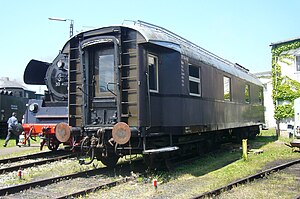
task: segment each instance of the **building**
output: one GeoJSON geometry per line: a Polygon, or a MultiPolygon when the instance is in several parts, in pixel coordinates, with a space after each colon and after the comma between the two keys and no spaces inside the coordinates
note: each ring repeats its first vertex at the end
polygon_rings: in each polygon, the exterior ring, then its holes
{"type": "Polygon", "coordinates": [[[278,47],[284,47],[288,50],[282,51],[278,57],[277,62],[281,67],[281,75],[290,77],[292,79],[296,80],[300,83],[300,37],[296,38],[294,38],[287,40],[271,43],[272,50],[278,47]]]}
{"type": "MultiPolygon", "coordinates": [[[[293,38],[277,42],[275,42],[270,44],[272,52],[272,71],[277,75],[275,81],[281,85],[285,83],[288,78],[300,82],[300,37],[296,38],[293,38]],[[282,82],[277,81],[278,77],[282,77],[282,82]]],[[[292,117],[281,120],[280,127],[281,130],[286,130],[288,124],[294,124],[294,116],[290,116],[292,117]]],[[[285,100],[284,97],[280,100],[277,100],[277,105],[284,107],[286,105],[292,105],[294,101],[285,100]]],[[[295,90],[295,88],[291,88],[291,90],[295,90]]],[[[272,82],[272,76],[271,79],[272,82]]]]}
{"type": "Polygon", "coordinates": [[[0,137],[4,138],[6,136],[7,128],[7,121],[10,116],[11,116],[12,112],[16,112],[19,122],[21,122],[24,112],[25,114],[26,106],[27,104],[29,99],[41,99],[42,95],[36,94],[36,92],[30,90],[25,86],[21,83],[15,80],[11,80],[7,77],[1,77],[0,80],[0,137]]]}
{"type": "Polygon", "coordinates": [[[255,73],[254,75],[258,78],[259,78],[262,83],[263,83],[264,89],[264,98],[265,116],[265,121],[266,127],[271,128],[275,128],[276,126],[276,121],[274,118],[274,108],[272,96],[272,92],[273,88],[272,83],[272,73],[271,71],[267,71],[265,72],[255,73]]]}
{"type": "Polygon", "coordinates": [[[1,77],[0,80],[0,92],[6,94],[4,93],[18,97],[32,99],[36,99],[36,98],[40,99],[42,96],[43,95],[39,95],[34,91],[29,90],[28,88],[18,81],[9,79],[9,77],[1,77]]]}

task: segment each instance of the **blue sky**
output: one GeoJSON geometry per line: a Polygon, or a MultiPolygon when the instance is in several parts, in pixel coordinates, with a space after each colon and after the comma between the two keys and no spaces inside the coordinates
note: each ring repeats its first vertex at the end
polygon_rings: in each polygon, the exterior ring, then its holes
{"type": "Polygon", "coordinates": [[[300,0],[251,0],[246,1],[240,0],[159,0],[146,1],[142,0],[116,0],[112,1],[90,0],[81,1],[75,0],[53,0],[49,1],[33,0],[0,0],[1,4],[0,9],[0,36],[1,40],[0,57],[0,77],[7,76],[13,79],[22,80],[25,67],[31,59],[36,59],[51,62],[57,54],[69,37],[69,22],[50,21],[47,17],[56,17],[73,19],[75,33],[88,27],[97,27],[120,24],[126,19],[133,20],[141,20],[161,26],[224,58],[230,61],[238,63],[249,69],[251,73],[271,70],[271,52],[270,43],[300,36],[299,14],[300,0]]]}

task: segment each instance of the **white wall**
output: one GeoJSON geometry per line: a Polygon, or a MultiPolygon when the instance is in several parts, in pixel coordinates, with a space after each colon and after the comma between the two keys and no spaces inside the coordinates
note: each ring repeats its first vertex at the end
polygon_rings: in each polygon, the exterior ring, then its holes
{"type": "MultiPolygon", "coordinates": [[[[281,67],[281,75],[283,76],[287,76],[292,79],[300,82],[300,71],[296,71],[296,60],[295,55],[293,60],[289,59],[283,59],[282,61],[278,61],[278,63],[281,67]]],[[[287,125],[290,124],[294,125],[294,117],[288,119],[282,120],[280,124],[280,128],[281,130],[285,130],[287,129],[287,125]]],[[[284,103],[285,102],[281,103],[284,104],[284,103]]]]}
{"type": "Polygon", "coordinates": [[[272,93],[273,87],[272,85],[271,72],[269,76],[261,77],[259,78],[260,80],[264,85],[264,98],[265,116],[265,122],[268,128],[275,128],[276,126],[276,122],[274,118],[274,107],[272,97],[272,93]]]}

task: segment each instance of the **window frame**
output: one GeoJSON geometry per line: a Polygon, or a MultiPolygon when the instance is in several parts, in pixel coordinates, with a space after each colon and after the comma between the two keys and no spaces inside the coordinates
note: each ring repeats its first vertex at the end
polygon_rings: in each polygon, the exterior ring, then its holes
{"type": "Polygon", "coordinates": [[[245,103],[250,104],[251,102],[251,96],[250,85],[249,84],[245,84],[245,103]],[[247,92],[248,90],[248,97],[247,95],[246,91],[247,92]]]}
{"type": "Polygon", "coordinates": [[[98,79],[99,90],[98,92],[102,93],[106,93],[111,92],[109,91],[115,92],[116,89],[114,85],[115,85],[115,80],[114,61],[114,54],[105,54],[101,55],[98,55],[98,69],[99,81],[98,79]],[[113,61],[109,63],[113,63],[113,66],[107,67],[109,65],[105,65],[104,62],[107,61],[113,61]],[[108,76],[109,74],[109,81],[106,79],[104,78],[108,76]],[[103,86],[105,87],[105,90],[101,90],[102,85],[103,86]],[[111,83],[110,89],[108,85],[108,83],[111,83]],[[103,85],[100,83],[102,82],[106,83],[103,85]],[[107,87],[109,88],[108,90],[107,87]],[[112,60],[109,60],[110,59],[112,60]],[[107,70],[108,69],[110,70],[107,70]]]}
{"type": "Polygon", "coordinates": [[[223,75],[223,99],[226,101],[232,101],[232,96],[231,89],[232,91],[231,86],[231,78],[229,76],[223,75]],[[227,85],[229,85],[228,89],[229,87],[229,93],[228,91],[229,97],[229,99],[226,99],[225,96],[227,93],[225,93],[225,80],[228,79],[229,80],[229,84],[227,85]]]}
{"type": "Polygon", "coordinates": [[[258,101],[260,105],[264,105],[264,90],[263,89],[265,88],[259,88],[258,95],[258,101]]]}
{"type": "Polygon", "coordinates": [[[158,73],[158,56],[154,55],[155,54],[148,53],[147,59],[147,63],[148,77],[148,87],[149,91],[155,93],[159,93],[159,88],[158,73]],[[151,89],[150,86],[150,74],[149,59],[150,57],[153,58],[155,63],[154,64],[155,67],[156,65],[155,70],[155,80],[154,80],[156,83],[156,89],[151,89]]]}
{"type": "Polygon", "coordinates": [[[201,78],[202,80],[201,76],[202,72],[201,74],[201,67],[191,64],[188,64],[189,78],[189,95],[194,96],[201,97],[202,95],[202,87],[201,78]],[[192,93],[191,90],[190,86],[190,82],[193,82],[198,84],[198,93],[192,93]],[[199,78],[192,76],[191,77],[190,71],[190,67],[193,67],[198,69],[198,74],[199,78]]]}

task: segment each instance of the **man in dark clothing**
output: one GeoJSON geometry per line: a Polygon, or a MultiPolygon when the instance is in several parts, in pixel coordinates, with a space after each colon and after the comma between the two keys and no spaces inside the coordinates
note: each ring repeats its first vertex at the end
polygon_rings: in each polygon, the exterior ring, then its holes
{"type": "Polygon", "coordinates": [[[15,112],[13,112],[11,117],[9,118],[7,122],[8,126],[8,132],[7,136],[5,140],[5,142],[3,146],[6,147],[9,140],[12,136],[15,136],[16,138],[16,146],[18,143],[18,136],[14,134],[13,130],[13,126],[14,126],[18,125],[18,121],[16,117],[17,116],[15,112]]]}

